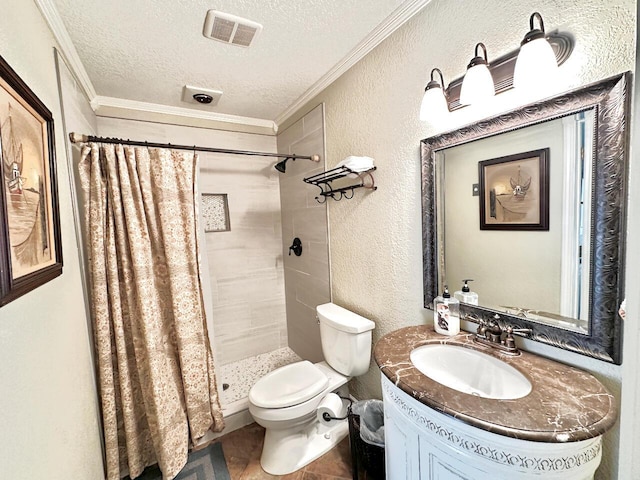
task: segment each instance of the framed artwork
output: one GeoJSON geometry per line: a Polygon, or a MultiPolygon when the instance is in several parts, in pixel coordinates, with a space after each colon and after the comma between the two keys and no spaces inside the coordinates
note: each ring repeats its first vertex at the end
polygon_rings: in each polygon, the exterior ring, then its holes
{"type": "Polygon", "coordinates": [[[545,148],[492,159],[479,162],[480,208],[480,230],[549,230],[549,148],[545,148]]]}
{"type": "Polygon", "coordinates": [[[0,184],[0,307],[62,274],[62,255],[59,212],[57,191],[53,117],[51,113],[8,64],[0,56],[0,149],[1,155],[0,170],[3,180],[0,184]]]}

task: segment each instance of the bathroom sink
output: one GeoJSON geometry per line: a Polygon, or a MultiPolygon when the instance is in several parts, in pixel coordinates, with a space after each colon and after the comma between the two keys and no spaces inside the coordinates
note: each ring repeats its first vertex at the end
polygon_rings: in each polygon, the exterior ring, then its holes
{"type": "Polygon", "coordinates": [[[515,399],[524,397],[530,393],[532,386],[528,379],[516,369],[497,358],[478,351],[455,345],[437,343],[424,345],[412,350],[410,357],[412,363],[424,375],[441,384],[461,392],[486,398],[495,399],[515,399]]]}

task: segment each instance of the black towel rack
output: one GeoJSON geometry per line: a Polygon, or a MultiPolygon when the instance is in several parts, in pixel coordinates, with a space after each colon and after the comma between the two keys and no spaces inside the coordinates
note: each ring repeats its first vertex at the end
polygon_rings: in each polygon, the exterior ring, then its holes
{"type": "Polygon", "coordinates": [[[366,171],[358,172],[352,170],[344,166],[340,166],[303,179],[305,183],[311,184],[320,188],[320,194],[314,198],[320,203],[325,203],[328,196],[339,202],[344,198],[349,199],[353,198],[354,191],[359,188],[363,188],[375,191],[377,188],[372,173],[376,168],[376,166],[366,171]],[[344,178],[351,174],[356,174],[361,183],[351,185],[334,187],[332,183],[333,181],[344,178]]]}

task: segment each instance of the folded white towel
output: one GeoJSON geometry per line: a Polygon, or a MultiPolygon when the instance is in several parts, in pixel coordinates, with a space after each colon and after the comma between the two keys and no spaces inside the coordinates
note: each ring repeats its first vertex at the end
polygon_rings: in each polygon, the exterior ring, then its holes
{"type": "MultiPolygon", "coordinates": [[[[370,157],[362,156],[349,156],[345,158],[345,159],[338,163],[337,167],[344,166],[355,172],[362,172],[370,170],[374,167],[374,159],[370,157]]],[[[355,176],[354,174],[349,176],[355,176]]]]}

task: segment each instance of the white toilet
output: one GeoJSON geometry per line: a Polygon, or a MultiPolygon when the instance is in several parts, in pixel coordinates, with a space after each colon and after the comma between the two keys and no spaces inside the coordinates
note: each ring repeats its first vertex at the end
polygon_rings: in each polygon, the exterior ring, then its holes
{"type": "Polygon", "coordinates": [[[351,377],[364,374],[369,368],[371,352],[371,331],[375,326],[374,322],[332,303],[327,303],[316,307],[319,322],[322,348],[326,362],[312,363],[308,361],[302,361],[282,367],[267,374],[252,387],[249,394],[249,410],[256,422],[266,429],[261,461],[262,468],[268,473],[274,475],[285,475],[300,469],[325,453],[343,439],[348,433],[347,420],[337,421],[328,425],[317,420],[316,409],[327,394],[334,392],[343,387],[343,394],[347,393],[346,384],[351,377]]]}

